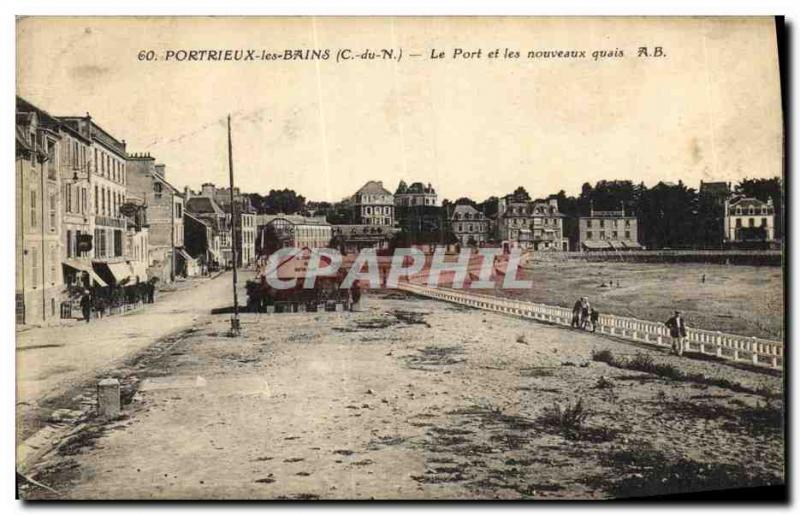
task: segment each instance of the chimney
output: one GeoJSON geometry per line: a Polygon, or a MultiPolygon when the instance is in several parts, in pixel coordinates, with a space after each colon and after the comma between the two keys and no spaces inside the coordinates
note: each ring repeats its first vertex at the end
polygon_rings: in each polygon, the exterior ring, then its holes
{"type": "Polygon", "coordinates": [[[216,189],[214,183],[204,183],[201,187],[201,196],[211,198],[215,198],[216,193],[216,189]]]}
{"type": "Polygon", "coordinates": [[[185,201],[190,199],[192,195],[192,190],[187,186],[185,186],[184,189],[184,199],[185,201]]]}
{"type": "Polygon", "coordinates": [[[161,178],[165,178],[165,164],[155,164],[155,173],[161,177],[161,178]]]}

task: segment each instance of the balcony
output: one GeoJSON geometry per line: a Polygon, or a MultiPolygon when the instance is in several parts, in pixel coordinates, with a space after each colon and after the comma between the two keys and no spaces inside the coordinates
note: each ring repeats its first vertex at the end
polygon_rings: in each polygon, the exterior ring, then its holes
{"type": "Polygon", "coordinates": [[[97,215],[95,218],[95,225],[100,226],[112,227],[117,228],[126,228],[126,219],[119,217],[114,217],[97,215]]]}

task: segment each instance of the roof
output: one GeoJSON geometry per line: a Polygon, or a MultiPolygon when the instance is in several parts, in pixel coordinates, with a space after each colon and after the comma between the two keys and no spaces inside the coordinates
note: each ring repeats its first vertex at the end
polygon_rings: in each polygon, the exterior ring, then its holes
{"type": "Polygon", "coordinates": [[[426,187],[422,182],[415,182],[403,189],[399,187],[395,194],[436,194],[435,190],[429,183],[426,187]]]}
{"type": "Polygon", "coordinates": [[[752,197],[746,197],[742,196],[740,197],[733,197],[729,202],[729,206],[734,207],[740,207],[744,208],[755,207],[764,207],[768,205],[768,203],[752,197]]]}
{"type": "Polygon", "coordinates": [[[363,194],[388,195],[392,195],[392,193],[383,187],[382,181],[376,181],[370,180],[356,192],[356,195],[363,194]]]}
{"type": "Polygon", "coordinates": [[[226,214],[212,198],[199,196],[197,197],[192,197],[186,201],[186,211],[188,211],[197,214],[213,214],[221,216],[226,214]]]}
{"type": "Polygon", "coordinates": [[[294,225],[307,225],[328,226],[330,225],[324,217],[310,217],[298,215],[275,214],[277,215],[259,215],[257,218],[257,225],[267,225],[278,219],[283,219],[294,225]]]}
{"type": "Polygon", "coordinates": [[[481,215],[481,212],[471,205],[467,204],[459,204],[454,207],[451,218],[456,218],[456,215],[461,215],[462,217],[466,214],[476,215],[481,215]]]}
{"type": "Polygon", "coordinates": [[[172,189],[174,193],[176,193],[180,194],[182,192],[168,182],[165,178],[157,173],[152,173],[153,178],[167,186],[171,189],[172,189]]]}
{"type": "Polygon", "coordinates": [[[193,215],[193,214],[186,210],[184,210],[184,217],[186,217],[200,224],[207,225],[205,226],[212,227],[207,222],[193,215]]]}

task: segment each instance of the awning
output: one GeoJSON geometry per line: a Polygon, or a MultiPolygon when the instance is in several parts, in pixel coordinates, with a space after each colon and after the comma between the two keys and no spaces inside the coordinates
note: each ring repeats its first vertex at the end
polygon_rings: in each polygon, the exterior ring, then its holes
{"type": "Polygon", "coordinates": [[[626,247],[633,248],[643,248],[643,246],[637,242],[628,240],[626,240],[622,243],[624,243],[626,247]]]}
{"type": "Polygon", "coordinates": [[[188,262],[194,261],[194,258],[190,255],[182,248],[176,248],[175,250],[177,251],[178,255],[188,262]]]}
{"type": "Polygon", "coordinates": [[[128,263],[122,262],[116,262],[112,263],[103,261],[96,261],[92,264],[98,268],[98,272],[107,279],[111,278],[114,282],[118,284],[123,281],[130,280],[132,271],[128,263]]]}
{"type": "Polygon", "coordinates": [[[67,259],[62,262],[63,265],[79,271],[88,273],[92,280],[100,286],[104,287],[107,286],[107,283],[95,273],[90,263],[79,260],[67,259]]]}
{"type": "Polygon", "coordinates": [[[608,249],[610,244],[604,241],[585,241],[581,244],[585,247],[589,249],[595,250],[608,249]]]}

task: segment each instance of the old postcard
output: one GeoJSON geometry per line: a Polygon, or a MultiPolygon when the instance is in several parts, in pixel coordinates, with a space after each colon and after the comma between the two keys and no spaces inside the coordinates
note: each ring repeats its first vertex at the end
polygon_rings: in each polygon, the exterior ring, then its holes
{"type": "Polygon", "coordinates": [[[671,498],[776,499],[785,497],[784,312],[785,185],[781,18],[649,17],[19,17],[17,31],[15,147],[16,217],[17,495],[25,500],[512,500],[671,498]]]}

